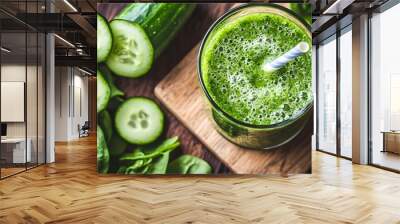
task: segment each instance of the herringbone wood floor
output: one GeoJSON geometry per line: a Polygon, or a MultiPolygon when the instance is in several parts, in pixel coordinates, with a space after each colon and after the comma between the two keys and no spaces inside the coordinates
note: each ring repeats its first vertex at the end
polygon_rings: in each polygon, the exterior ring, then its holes
{"type": "Polygon", "coordinates": [[[7,179],[0,181],[0,223],[175,223],[374,223],[400,223],[400,175],[368,166],[353,165],[348,161],[317,152],[313,152],[313,174],[284,177],[275,176],[197,177],[186,178],[166,177],[98,176],[95,169],[96,153],[94,136],[80,141],[57,145],[57,163],[40,167],[7,179]]]}

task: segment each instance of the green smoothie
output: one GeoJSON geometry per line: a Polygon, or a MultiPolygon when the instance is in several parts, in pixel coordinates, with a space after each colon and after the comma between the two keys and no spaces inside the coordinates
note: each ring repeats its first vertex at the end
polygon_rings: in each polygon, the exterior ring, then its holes
{"type": "Polygon", "coordinates": [[[201,75],[207,92],[220,109],[232,117],[244,123],[252,125],[269,125],[276,124],[294,117],[303,111],[312,101],[311,51],[295,59],[274,73],[267,73],[261,69],[266,59],[272,61],[285,53],[302,41],[312,44],[307,30],[285,17],[277,14],[267,13],[253,13],[248,15],[244,15],[219,27],[215,28],[209,41],[205,44],[201,58],[201,75]]]}

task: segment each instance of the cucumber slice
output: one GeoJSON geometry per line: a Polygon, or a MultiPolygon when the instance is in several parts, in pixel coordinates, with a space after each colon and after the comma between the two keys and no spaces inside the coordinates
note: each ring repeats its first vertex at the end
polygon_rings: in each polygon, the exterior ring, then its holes
{"type": "Polygon", "coordinates": [[[107,21],[104,17],[99,14],[97,14],[97,63],[99,63],[105,61],[107,57],[111,50],[112,44],[112,37],[110,29],[107,21]]]}
{"type": "Polygon", "coordinates": [[[106,61],[107,66],[114,74],[125,77],[136,78],[145,75],[151,68],[154,58],[154,49],[146,33],[140,25],[136,23],[123,20],[113,20],[110,24],[111,30],[113,37],[113,47],[106,61]]]}
{"type": "Polygon", "coordinates": [[[162,134],[164,126],[164,115],[159,106],[152,100],[148,98],[144,97],[132,97],[123,102],[119,107],[116,112],[115,119],[115,126],[117,131],[122,138],[129,143],[133,144],[142,145],[148,144],[154,141],[162,134]]]}
{"type": "Polygon", "coordinates": [[[97,112],[100,112],[106,108],[110,99],[110,97],[111,93],[110,88],[107,82],[104,78],[102,74],[98,69],[97,71],[97,112]]]}

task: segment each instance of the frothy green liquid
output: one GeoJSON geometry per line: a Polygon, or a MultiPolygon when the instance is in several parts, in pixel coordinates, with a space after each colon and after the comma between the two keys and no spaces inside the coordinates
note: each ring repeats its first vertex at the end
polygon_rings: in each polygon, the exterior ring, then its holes
{"type": "Polygon", "coordinates": [[[269,125],[278,123],[292,118],[306,107],[312,100],[311,51],[297,58],[276,72],[269,74],[262,70],[262,65],[265,60],[273,60],[288,51],[302,41],[306,41],[311,45],[311,40],[306,31],[295,23],[281,15],[262,13],[255,13],[248,15],[242,16],[235,20],[225,24],[214,30],[205,46],[201,61],[202,76],[208,93],[217,105],[226,113],[238,120],[248,124],[257,125],[269,125]]]}

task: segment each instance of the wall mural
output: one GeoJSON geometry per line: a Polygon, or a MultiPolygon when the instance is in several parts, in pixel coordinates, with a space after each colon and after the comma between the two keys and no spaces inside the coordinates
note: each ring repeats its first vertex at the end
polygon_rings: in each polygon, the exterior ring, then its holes
{"type": "Polygon", "coordinates": [[[311,147],[313,103],[311,60],[311,6],[307,4],[276,4],[258,3],[242,4],[220,3],[200,4],[176,3],[131,3],[127,4],[99,3],[97,19],[97,111],[98,115],[97,138],[97,168],[99,173],[140,174],[288,174],[311,172],[311,147]]]}

